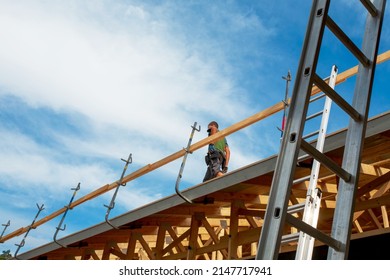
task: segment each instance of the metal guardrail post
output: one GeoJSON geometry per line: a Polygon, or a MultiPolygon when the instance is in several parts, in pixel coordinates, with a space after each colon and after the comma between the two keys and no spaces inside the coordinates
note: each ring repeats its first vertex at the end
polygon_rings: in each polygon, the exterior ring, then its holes
{"type": "Polygon", "coordinates": [[[68,205],[64,207],[66,208],[66,210],[63,215],[61,220],[59,224],[56,228],[56,231],[53,237],[54,242],[61,246],[61,247],[66,248],[66,246],[61,244],[57,241],[57,235],[60,230],[63,231],[66,229],[66,223],[62,229],[61,227],[64,220],[68,211],[68,210],[72,210],[71,205],[75,196],[77,192],[80,188],[80,184],[79,182],[76,188],[72,188],[71,190],[74,190],[73,194],[68,205]]]}
{"type": "Polygon", "coordinates": [[[23,247],[25,244],[25,240],[28,235],[30,231],[30,230],[34,228],[33,226],[37,218],[42,210],[44,210],[44,205],[43,203],[40,207],[37,203],[38,211],[35,217],[24,236],[20,244],[14,244],[18,247],[16,251],[15,250],[14,258],[18,260],[17,255],[21,247],[23,247]]]}
{"type": "Polygon", "coordinates": [[[132,154],[130,153],[127,160],[123,159],[120,159],[125,162],[125,165],[123,171],[119,180],[117,183],[117,186],[114,193],[110,203],[109,205],[103,205],[108,208],[106,213],[105,218],[106,223],[110,225],[112,228],[117,229],[119,229],[117,227],[112,224],[109,220],[109,215],[111,211],[115,206],[115,200],[120,186],[124,186],[127,185],[122,183],[122,182],[128,166],[131,162],[132,164],[132,154]]]}
{"type": "Polygon", "coordinates": [[[188,153],[191,153],[189,149],[190,149],[191,144],[193,136],[195,132],[195,131],[199,131],[201,130],[201,126],[199,124],[199,128],[197,128],[197,123],[196,121],[192,127],[191,125],[192,129],[188,142],[187,146],[185,149],[186,152],[184,156],[176,182],[175,189],[176,193],[184,200],[189,203],[193,203],[193,202],[182,194],[179,189],[179,185],[182,177],[182,175],[186,161],[188,153]]]}

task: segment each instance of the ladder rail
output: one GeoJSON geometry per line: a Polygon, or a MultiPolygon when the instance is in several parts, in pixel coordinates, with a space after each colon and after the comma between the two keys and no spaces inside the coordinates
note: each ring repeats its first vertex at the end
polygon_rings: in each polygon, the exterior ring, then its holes
{"type": "Polygon", "coordinates": [[[340,179],[338,194],[334,216],[331,235],[334,238],[341,241],[345,245],[345,250],[339,251],[329,247],[328,259],[347,259],[348,253],[356,193],[360,170],[360,160],[363,147],[366,128],[373,81],[376,65],[375,60],[377,55],[385,8],[386,4],[386,0],[374,0],[372,4],[377,8],[377,14],[375,17],[368,14],[366,21],[366,29],[363,41],[362,49],[371,62],[368,67],[359,66],[354,95],[352,103],[354,108],[361,114],[362,118],[360,121],[350,120],[346,138],[346,143],[350,143],[345,148],[343,158],[342,167],[350,173],[354,175],[348,183],[340,179]]]}
{"type": "Polygon", "coordinates": [[[313,74],[316,67],[323,33],[325,26],[325,16],[328,12],[330,0],[318,0],[313,2],[306,34],[295,82],[285,134],[284,134],[280,151],[276,165],[270,193],[262,231],[260,237],[256,259],[276,259],[278,255],[283,227],[286,216],[286,209],[295,171],[303,129],[303,125],[307,112],[313,80],[313,74]],[[291,167],[281,173],[286,165],[291,167]]]}

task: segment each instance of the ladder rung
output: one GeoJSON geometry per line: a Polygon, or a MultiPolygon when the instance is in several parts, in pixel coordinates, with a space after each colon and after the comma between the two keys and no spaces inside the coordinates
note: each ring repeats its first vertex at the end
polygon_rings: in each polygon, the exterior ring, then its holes
{"type": "Polygon", "coordinates": [[[310,175],[294,180],[293,181],[293,185],[301,183],[307,181],[309,181],[311,176],[310,175]]]}
{"type": "Polygon", "coordinates": [[[339,166],[332,160],[324,154],[319,151],[314,147],[304,140],[302,138],[301,143],[301,148],[306,152],[312,155],[315,159],[323,164],[346,182],[350,181],[351,177],[351,174],[350,174],[342,168],[339,166]]]}
{"type": "Polygon", "coordinates": [[[314,74],[314,83],[326,94],[335,102],[347,113],[356,121],[360,121],[360,114],[347,102],[333,89],[316,74],[314,74]]]}
{"type": "Polygon", "coordinates": [[[320,133],[320,130],[316,130],[318,131],[315,131],[304,136],[301,138],[306,139],[316,135],[320,133]]]}
{"type": "Polygon", "coordinates": [[[328,16],[326,20],[326,24],[328,27],[341,42],[349,49],[352,54],[354,54],[357,59],[366,67],[370,66],[370,61],[363,53],[353,42],[342,30],[332,19],[328,16]]]}
{"type": "Polygon", "coordinates": [[[369,0],[360,0],[361,2],[368,11],[373,17],[376,17],[378,14],[378,12],[376,8],[373,3],[369,0]]]}
{"type": "Polygon", "coordinates": [[[286,235],[283,235],[281,240],[281,244],[284,244],[296,241],[298,241],[299,237],[299,232],[295,233],[289,234],[286,235]]]}
{"type": "Polygon", "coordinates": [[[326,96],[324,93],[321,94],[311,99],[310,100],[309,102],[311,103],[316,101],[326,96]]]}
{"type": "Polygon", "coordinates": [[[299,212],[303,211],[305,208],[306,203],[305,202],[303,203],[297,204],[289,206],[287,210],[287,213],[293,214],[299,212]]]}
{"type": "Polygon", "coordinates": [[[340,250],[342,246],[341,242],[325,234],[317,229],[302,221],[287,213],[286,216],[286,222],[297,228],[302,231],[320,241],[335,249],[336,250],[340,250]]]}
{"type": "Polygon", "coordinates": [[[306,160],[310,158],[311,158],[313,157],[308,154],[305,154],[303,155],[299,157],[298,157],[297,161],[298,163],[302,161],[306,160]]]}
{"type": "Polygon", "coordinates": [[[311,115],[306,118],[306,122],[308,120],[310,120],[323,114],[323,111],[320,111],[311,115]]]}

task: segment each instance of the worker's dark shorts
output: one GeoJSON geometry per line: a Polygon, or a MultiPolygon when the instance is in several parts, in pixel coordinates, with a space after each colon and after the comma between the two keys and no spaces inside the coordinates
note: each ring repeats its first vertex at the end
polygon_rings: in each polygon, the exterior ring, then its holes
{"type": "Polygon", "coordinates": [[[204,182],[213,178],[220,172],[222,171],[222,156],[219,152],[215,151],[215,152],[208,155],[205,158],[206,163],[208,166],[203,182],[204,182]]]}

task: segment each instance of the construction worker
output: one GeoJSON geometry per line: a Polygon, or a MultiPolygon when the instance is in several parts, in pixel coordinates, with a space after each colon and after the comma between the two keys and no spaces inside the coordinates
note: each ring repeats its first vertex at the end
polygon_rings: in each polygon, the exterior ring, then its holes
{"type": "MultiPolygon", "coordinates": [[[[208,166],[203,182],[204,182],[213,178],[221,176],[228,171],[228,167],[230,156],[230,150],[226,138],[222,138],[214,143],[210,143],[208,148],[208,152],[205,158],[206,164],[208,166]]],[[[219,131],[218,129],[219,127],[217,121],[213,121],[209,123],[207,133],[208,131],[209,136],[213,135],[219,131]]]]}

